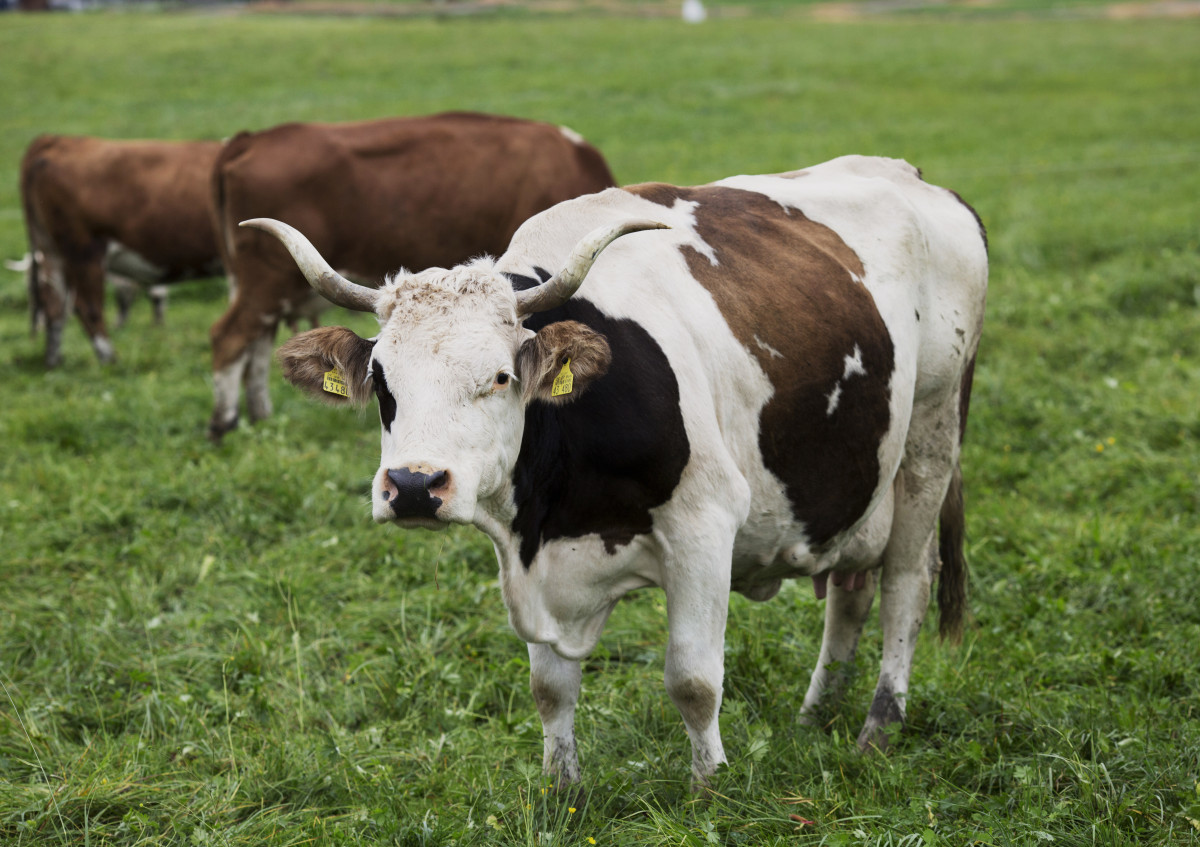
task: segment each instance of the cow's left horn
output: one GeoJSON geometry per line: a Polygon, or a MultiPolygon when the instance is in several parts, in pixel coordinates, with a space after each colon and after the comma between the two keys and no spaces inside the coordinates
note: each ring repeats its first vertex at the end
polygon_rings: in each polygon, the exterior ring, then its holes
{"type": "Polygon", "coordinates": [[[286,224],[270,218],[257,218],[241,222],[240,226],[253,227],[269,233],[279,239],[292,256],[300,270],[315,290],[333,303],[352,310],[374,312],[379,296],[378,290],[354,283],[334,271],[307,238],[297,230],[286,224]]]}
{"type": "Polygon", "coordinates": [[[557,307],[567,302],[579,288],[601,251],[617,238],[630,233],[654,229],[665,229],[671,227],[660,222],[647,220],[634,220],[611,226],[599,228],[591,232],[578,242],[561,270],[547,281],[534,288],[517,292],[517,312],[522,316],[544,311],[557,307]]]}

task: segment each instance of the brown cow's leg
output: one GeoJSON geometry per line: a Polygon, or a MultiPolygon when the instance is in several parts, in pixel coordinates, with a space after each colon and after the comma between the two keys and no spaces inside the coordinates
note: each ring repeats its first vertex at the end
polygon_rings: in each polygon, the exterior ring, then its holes
{"type": "Polygon", "coordinates": [[[45,364],[48,369],[59,366],[62,360],[61,345],[64,326],[72,307],[72,296],[66,285],[63,259],[50,251],[43,252],[39,251],[36,255],[36,265],[29,283],[33,316],[32,326],[35,333],[40,323],[45,326],[47,336],[45,354],[45,364]]]}
{"type": "Polygon", "coordinates": [[[46,319],[46,332],[47,336],[44,362],[47,368],[57,368],[62,362],[62,355],[61,350],[63,329],[65,324],[65,317],[55,319],[46,319]]]}
{"type": "Polygon", "coordinates": [[[164,285],[153,285],[148,290],[148,295],[151,301],[153,310],[153,319],[155,324],[160,326],[165,323],[165,313],[169,292],[168,286],[164,285]]]}
{"type": "Polygon", "coordinates": [[[68,287],[75,291],[74,308],[88,335],[98,359],[103,363],[109,363],[115,359],[115,350],[108,336],[104,318],[104,273],[101,261],[95,260],[82,265],[71,265],[68,270],[68,287]]]}
{"type": "Polygon", "coordinates": [[[140,291],[140,287],[134,280],[122,275],[110,273],[109,280],[115,293],[118,309],[117,321],[115,327],[118,330],[122,329],[126,323],[133,305],[140,291]]]}
{"type": "Polygon", "coordinates": [[[219,442],[223,435],[237,427],[241,384],[250,360],[251,348],[255,339],[261,335],[262,327],[243,305],[243,301],[236,296],[229,308],[213,326],[210,331],[213,354],[213,375],[214,409],[208,427],[208,437],[215,442],[219,442]]]}

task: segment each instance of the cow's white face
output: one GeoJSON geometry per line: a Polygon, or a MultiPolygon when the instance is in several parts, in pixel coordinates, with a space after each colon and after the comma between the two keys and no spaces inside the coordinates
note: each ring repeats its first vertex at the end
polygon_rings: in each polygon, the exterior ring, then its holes
{"type": "Polygon", "coordinates": [[[381,297],[377,312],[383,325],[370,356],[367,377],[375,391],[381,418],[381,463],[373,484],[372,511],[375,521],[425,526],[476,522],[476,511],[502,493],[520,448],[525,410],[515,364],[521,344],[535,335],[521,327],[516,315],[516,300],[510,284],[485,262],[448,271],[436,269],[393,281],[381,297]]]}
{"type": "Polygon", "coordinates": [[[563,403],[574,400],[608,369],[612,353],[602,335],[575,321],[556,322],[535,333],[522,327],[512,286],[487,259],[451,270],[433,269],[418,274],[397,276],[379,291],[375,307],[382,328],[374,341],[363,339],[343,327],[325,327],[295,336],[278,351],[286,380],[329,402],[365,404],[375,395],[381,418],[381,461],[372,486],[372,513],[375,521],[438,529],[449,523],[471,523],[482,527],[512,520],[511,475],[521,448],[526,406],[530,402],[563,403]],[[568,359],[573,381],[570,394],[555,396],[554,381],[568,359]],[[338,376],[332,387],[345,394],[331,392],[327,375],[335,370],[338,376]]]}
{"type": "Polygon", "coordinates": [[[611,349],[602,335],[582,323],[559,319],[535,333],[522,327],[523,316],[548,311],[565,304],[578,289],[601,250],[622,235],[666,226],[655,221],[629,220],[592,230],[574,246],[560,272],[534,288],[516,293],[491,259],[480,259],[450,270],[431,269],[418,274],[399,273],[378,290],[358,285],[337,274],[300,232],[276,220],[258,219],[242,223],[271,232],[283,242],[310,283],[332,301],[349,308],[375,312],[382,330],[374,341],[365,340],[343,327],[320,328],[294,337],[278,351],[286,380],[330,402],[366,403],[373,392],[379,401],[382,429],[381,464],[373,482],[373,515],[377,521],[392,521],[411,526],[439,527],[449,523],[473,523],[487,531],[510,521],[515,512],[510,481],[521,448],[525,405],[531,402],[560,404],[574,401],[610,368],[611,349]]]}

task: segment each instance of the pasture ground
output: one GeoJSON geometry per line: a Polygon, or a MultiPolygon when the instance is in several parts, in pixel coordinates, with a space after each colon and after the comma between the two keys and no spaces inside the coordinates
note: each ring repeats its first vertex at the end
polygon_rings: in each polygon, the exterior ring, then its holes
{"type": "MultiPolygon", "coordinates": [[[[831,24],[752,14],[688,28],[677,21],[565,16],[403,20],[121,13],[79,16],[0,16],[0,253],[16,258],[25,248],[15,180],[23,147],[40,131],[127,137],[217,137],[293,119],[338,120],[473,107],[569,124],[600,146],[621,181],[703,182],[736,173],[786,170],[852,151],[905,157],[973,203],[991,231],[992,285],[965,453],[973,616],[962,646],[941,645],[926,626],[909,695],[910,724],[887,757],[862,757],[852,749],[877,669],[879,628],[869,623],[845,709],[821,728],[798,726],[795,716],[819,642],[821,609],[807,584],[792,584],[770,603],[731,602],[722,728],[732,763],[706,802],[687,793],[687,736],[660,683],[665,631],[661,594],[642,592],[620,606],[586,671],[577,729],[586,776],[578,795],[555,795],[540,777],[540,729],[527,687],[526,650],[507,628],[490,547],[476,532],[402,533],[371,525],[364,496],[377,460],[377,419],[314,406],[274,378],[275,417],[211,447],[202,438],[210,406],[208,326],[225,307],[220,280],[176,288],[164,329],[142,307],[116,339],[120,362],[98,366],[75,323],[67,328],[64,367],[44,373],[19,278],[0,281],[0,842],[9,845],[663,844],[1200,845],[1200,21],[937,18],[831,24]]],[[[335,311],[326,318],[370,332],[370,320],[335,311]]]]}

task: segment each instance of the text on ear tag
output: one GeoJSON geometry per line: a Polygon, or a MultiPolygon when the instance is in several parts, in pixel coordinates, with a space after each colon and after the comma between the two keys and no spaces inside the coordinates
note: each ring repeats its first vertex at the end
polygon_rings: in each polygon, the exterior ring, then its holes
{"type": "Polygon", "coordinates": [[[552,383],[551,397],[555,397],[565,395],[572,393],[573,387],[573,375],[570,370],[570,358],[565,362],[561,370],[552,383]]]}
{"type": "Polygon", "coordinates": [[[334,368],[324,373],[323,386],[323,391],[333,394],[345,397],[349,396],[347,386],[339,370],[334,368]]]}

